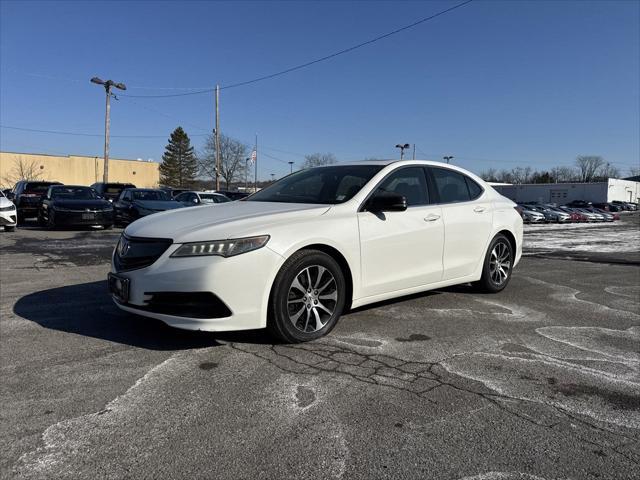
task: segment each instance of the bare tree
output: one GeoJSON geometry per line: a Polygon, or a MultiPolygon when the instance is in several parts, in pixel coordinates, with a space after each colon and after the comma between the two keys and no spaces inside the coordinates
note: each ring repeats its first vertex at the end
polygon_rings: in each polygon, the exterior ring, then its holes
{"type": "Polygon", "coordinates": [[[592,182],[595,178],[597,173],[601,168],[605,162],[601,156],[578,156],[576,160],[576,164],[580,172],[580,180],[585,183],[592,182]]]}
{"type": "Polygon", "coordinates": [[[605,165],[603,165],[598,173],[597,177],[599,177],[603,180],[606,180],[610,178],[616,178],[620,177],[620,170],[616,167],[607,162],[605,165]]]}
{"type": "MultiPolygon", "coordinates": [[[[241,142],[225,135],[220,135],[220,155],[221,159],[220,174],[225,183],[225,188],[228,189],[231,183],[242,180],[247,167],[246,162],[248,147],[241,142]]],[[[202,151],[198,156],[198,162],[201,176],[208,178],[215,179],[215,160],[216,156],[215,139],[213,135],[209,135],[206,140],[202,151]]]]}
{"type": "Polygon", "coordinates": [[[12,186],[16,183],[21,180],[34,181],[39,179],[42,177],[43,173],[40,166],[36,160],[29,161],[21,158],[14,161],[13,169],[2,179],[3,183],[9,186],[12,186]]]}
{"type": "Polygon", "coordinates": [[[551,175],[556,183],[570,182],[578,179],[579,177],[576,169],[572,167],[563,166],[561,167],[555,167],[551,169],[551,175]]]}
{"type": "Polygon", "coordinates": [[[484,180],[490,182],[498,182],[498,173],[496,169],[494,168],[490,168],[480,173],[480,177],[484,180]]]}
{"type": "Polygon", "coordinates": [[[631,177],[640,176],[640,167],[630,167],[628,171],[628,176],[631,177]]]}
{"type": "Polygon", "coordinates": [[[332,153],[327,153],[323,154],[319,153],[313,153],[315,154],[306,155],[305,160],[302,166],[302,169],[320,166],[338,163],[335,157],[332,153]]]}

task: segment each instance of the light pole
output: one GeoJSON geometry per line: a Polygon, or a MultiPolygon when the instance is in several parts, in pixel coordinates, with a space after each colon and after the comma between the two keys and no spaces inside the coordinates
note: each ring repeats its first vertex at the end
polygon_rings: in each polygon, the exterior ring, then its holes
{"type": "Polygon", "coordinates": [[[248,165],[251,160],[251,158],[246,158],[245,161],[245,192],[247,191],[248,187],[248,165]]]}
{"type": "Polygon", "coordinates": [[[111,88],[114,87],[121,90],[126,90],[125,84],[121,83],[117,83],[111,80],[104,81],[97,77],[93,77],[90,81],[96,84],[103,85],[105,89],[106,95],[105,129],[104,156],[104,165],[103,182],[108,182],[108,173],[109,151],[110,121],[110,106],[111,88]]]}
{"type": "Polygon", "coordinates": [[[288,163],[290,166],[290,173],[292,173],[293,167],[294,162],[293,161],[289,161],[288,163]]]}
{"type": "Polygon", "coordinates": [[[269,174],[271,175],[271,180],[273,183],[275,176],[275,174],[273,173],[269,174]]]}
{"type": "Polygon", "coordinates": [[[410,145],[408,144],[397,144],[395,147],[400,149],[401,153],[401,161],[403,158],[405,148],[406,149],[410,147],[410,145]]]}
{"type": "Polygon", "coordinates": [[[448,164],[450,163],[450,159],[451,160],[455,157],[451,155],[447,155],[449,156],[444,156],[443,158],[446,162],[448,164]]]}

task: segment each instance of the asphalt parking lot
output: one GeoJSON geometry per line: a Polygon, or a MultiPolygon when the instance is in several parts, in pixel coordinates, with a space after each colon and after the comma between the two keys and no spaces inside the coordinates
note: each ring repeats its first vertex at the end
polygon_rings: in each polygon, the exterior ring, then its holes
{"type": "Polygon", "coordinates": [[[105,290],[109,257],[120,231],[45,231],[27,227],[12,233],[0,232],[2,423],[0,466],[3,478],[90,478],[353,479],[402,478],[439,479],[640,479],[640,214],[632,214],[618,224],[564,228],[526,227],[525,254],[507,289],[498,295],[479,295],[466,285],[361,308],[345,316],[331,335],[316,342],[293,346],[272,344],[262,332],[219,334],[184,332],[117,310],[105,290]]]}

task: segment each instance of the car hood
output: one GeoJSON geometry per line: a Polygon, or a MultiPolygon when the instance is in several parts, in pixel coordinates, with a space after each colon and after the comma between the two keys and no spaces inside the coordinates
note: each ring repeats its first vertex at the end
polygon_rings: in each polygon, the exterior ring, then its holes
{"type": "Polygon", "coordinates": [[[216,240],[262,234],[269,234],[269,228],[277,224],[307,219],[323,214],[332,207],[325,205],[299,204],[271,202],[241,201],[214,205],[209,205],[198,208],[187,208],[159,213],[137,220],[127,227],[125,232],[128,236],[137,237],[170,238],[176,243],[181,243],[197,241],[216,240]]]}
{"type": "Polygon", "coordinates": [[[14,205],[10,200],[5,197],[0,197],[0,208],[5,208],[14,205]]]}
{"type": "Polygon", "coordinates": [[[109,202],[101,199],[89,200],[57,200],[53,199],[52,204],[54,207],[70,209],[104,209],[110,207],[111,205],[109,202]]]}
{"type": "Polygon", "coordinates": [[[183,204],[179,202],[172,200],[134,200],[133,204],[144,209],[161,211],[178,208],[182,208],[183,204]]]}

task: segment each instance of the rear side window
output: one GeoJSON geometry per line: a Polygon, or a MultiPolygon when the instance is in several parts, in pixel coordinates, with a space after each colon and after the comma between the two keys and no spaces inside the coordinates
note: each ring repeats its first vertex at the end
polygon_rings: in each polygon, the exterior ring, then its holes
{"type": "Polygon", "coordinates": [[[50,185],[53,185],[49,183],[27,183],[24,190],[27,191],[38,193],[42,193],[42,194],[46,193],[50,185]]]}
{"type": "Polygon", "coordinates": [[[465,176],[452,170],[440,168],[431,168],[436,188],[438,192],[441,203],[449,203],[470,201],[471,199],[465,178],[465,176]]]}

